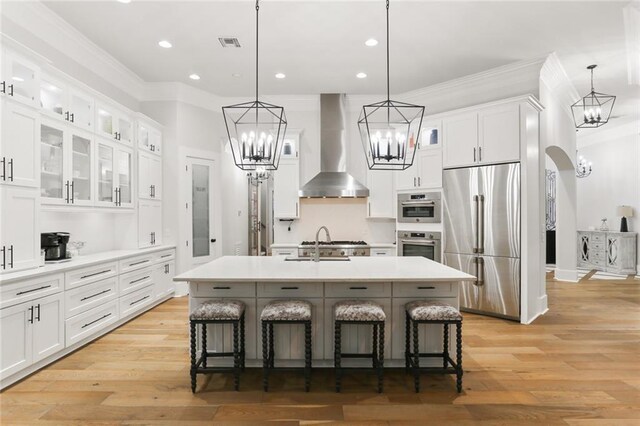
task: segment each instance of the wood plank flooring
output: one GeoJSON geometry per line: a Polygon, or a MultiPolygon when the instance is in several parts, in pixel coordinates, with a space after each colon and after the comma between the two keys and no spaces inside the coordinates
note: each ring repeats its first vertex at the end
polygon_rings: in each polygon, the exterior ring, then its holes
{"type": "Polygon", "coordinates": [[[186,298],[171,300],[133,320],[119,329],[0,393],[0,420],[3,425],[16,424],[161,424],[280,425],[342,424],[355,425],[427,424],[610,425],[640,425],[640,280],[590,280],[588,275],[578,284],[547,281],[550,311],[530,326],[466,313],[464,323],[464,392],[457,395],[453,376],[423,376],[421,394],[414,394],[411,379],[399,370],[387,371],[385,378],[385,394],[374,393],[375,378],[360,374],[345,378],[341,395],[333,393],[333,375],[330,369],[314,371],[311,393],[302,393],[303,380],[300,374],[284,373],[272,375],[271,392],[261,392],[261,370],[249,369],[242,377],[240,393],[232,391],[232,379],[227,375],[198,376],[198,394],[190,393],[186,298]]]}

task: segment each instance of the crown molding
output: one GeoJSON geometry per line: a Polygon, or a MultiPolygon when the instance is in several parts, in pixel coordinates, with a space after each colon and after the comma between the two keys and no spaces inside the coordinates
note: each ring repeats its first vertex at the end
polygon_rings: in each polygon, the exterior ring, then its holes
{"type": "Polygon", "coordinates": [[[548,90],[548,95],[553,96],[562,107],[562,109],[570,118],[573,123],[574,118],[571,107],[580,97],[572,82],[568,76],[565,69],[556,53],[552,52],[547,58],[540,72],[540,82],[545,85],[548,90]]]}
{"type": "Polygon", "coordinates": [[[640,85],[640,0],[634,0],[623,9],[623,15],[625,32],[628,78],[629,85],[640,85]]]}

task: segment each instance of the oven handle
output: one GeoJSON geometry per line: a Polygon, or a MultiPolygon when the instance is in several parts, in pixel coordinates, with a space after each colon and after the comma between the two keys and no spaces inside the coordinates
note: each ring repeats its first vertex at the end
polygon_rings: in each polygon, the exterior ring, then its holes
{"type": "Polygon", "coordinates": [[[402,201],[401,204],[404,205],[435,205],[436,202],[434,201],[414,200],[416,201],[402,201]]]}
{"type": "Polygon", "coordinates": [[[401,240],[401,243],[410,244],[420,245],[429,246],[436,246],[438,242],[433,240],[422,240],[418,241],[412,240],[401,240]]]}

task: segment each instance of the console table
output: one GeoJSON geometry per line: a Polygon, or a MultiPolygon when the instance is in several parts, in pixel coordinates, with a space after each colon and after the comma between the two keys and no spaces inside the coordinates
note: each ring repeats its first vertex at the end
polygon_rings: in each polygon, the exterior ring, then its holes
{"type": "Polygon", "coordinates": [[[637,234],[630,232],[596,231],[578,231],[578,267],[593,269],[619,274],[636,274],[637,262],[637,234]]]}

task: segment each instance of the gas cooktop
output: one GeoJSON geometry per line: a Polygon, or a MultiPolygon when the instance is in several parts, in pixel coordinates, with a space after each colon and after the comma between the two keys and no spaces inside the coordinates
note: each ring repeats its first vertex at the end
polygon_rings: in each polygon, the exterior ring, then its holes
{"type": "MultiPolygon", "coordinates": [[[[364,241],[337,240],[339,241],[329,241],[331,242],[324,241],[320,241],[318,245],[325,246],[367,246],[368,244],[364,241]]],[[[304,241],[300,244],[303,246],[315,245],[315,241],[304,241]]]]}
{"type": "MultiPolygon", "coordinates": [[[[337,240],[335,241],[319,241],[319,245],[318,245],[320,257],[338,257],[361,256],[370,256],[370,249],[368,245],[365,241],[351,241],[337,240]]],[[[303,241],[298,248],[298,257],[310,257],[314,255],[315,251],[315,241],[303,241]]]]}

